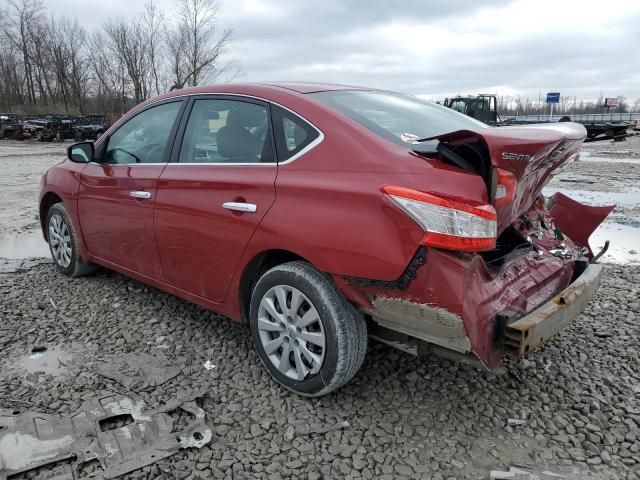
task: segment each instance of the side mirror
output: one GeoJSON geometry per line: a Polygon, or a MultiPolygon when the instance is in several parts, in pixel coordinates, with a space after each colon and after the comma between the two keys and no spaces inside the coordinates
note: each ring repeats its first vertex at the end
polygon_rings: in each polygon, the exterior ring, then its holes
{"type": "Polygon", "coordinates": [[[94,143],[91,141],[86,141],[77,143],[67,148],[67,158],[73,162],[80,163],[87,163],[91,161],[93,157],[94,151],[94,143]]]}

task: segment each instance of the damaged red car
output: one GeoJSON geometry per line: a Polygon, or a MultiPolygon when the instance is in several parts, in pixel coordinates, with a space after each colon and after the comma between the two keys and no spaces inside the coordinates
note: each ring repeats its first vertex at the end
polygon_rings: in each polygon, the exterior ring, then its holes
{"type": "Polygon", "coordinates": [[[491,127],[451,110],[411,96],[372,89],[302,83],[209,86],[169,92],[135,107],[94,143],[84,142],[69,147],[67,160],[51,168],[43,177],[40,204],[42,229],[58,269],[69,277],[87,274],[97,265],[111,269],[248,324],[259,359],[277,382],[299,395],[321,396],[345,384],[356,374],[364,359],[369,336],[418,355],[432,353],[496,368],[505,354],[523,355],[545,343],[580,313],[596,291],[602,270],[588,244],[588,237],[614,207],[588,207],[559,194],[544,199],[541,192],[552,176],[576,158],[587,131],[575,123],[519,127],[491,127]]]}

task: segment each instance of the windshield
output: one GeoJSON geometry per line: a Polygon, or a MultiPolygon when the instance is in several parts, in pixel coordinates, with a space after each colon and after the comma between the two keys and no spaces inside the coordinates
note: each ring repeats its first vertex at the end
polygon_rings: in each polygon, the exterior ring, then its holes
{"type": "Polygon", "coordinates": [[[464,129],[476,130],[489,127],[486,124],[433,102],[422,100],[412,96],[389,92],[344,90],[320,92],[311,95],[377,134],[395,143],[407,146],[416,151],[431,151],[437,142],[426,142],[417,144],[416,140],[464,129]]]}

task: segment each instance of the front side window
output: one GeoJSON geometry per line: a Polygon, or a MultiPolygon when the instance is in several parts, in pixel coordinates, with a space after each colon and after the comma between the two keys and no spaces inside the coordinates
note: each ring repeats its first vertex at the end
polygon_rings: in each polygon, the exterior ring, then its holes
{"type": "Polygon", "coordinates": [[[291,158],[300,152],[315,140],[319,136],[319,132],[307,122],[298,116],[287,110],[276,105],[272,105],[272,109],[277,151],[279,161],[285,161],[291,158]]]}
{"type": "Polygon", "coordinates": [[[194,102],[185,131],[179,159],[180,163],[269,163],[274,161],[272,152],[268,112],[266,106],[239,100],[215,99],[199,99],[194,102]]]}
{"type": "Polygon", "coordinates": [[[149,108],[139,113],[127,121],[112,134],[108,140],[104,158],[105,163],[116,164],[128,164],[161,163],[165,161],[166,148],[171,139],[169,137],[181,106],[181,100],[149,108]]]}
{"type": "Polygon", "coordinates": [[[431,150],[434,145],[420,144],[414,144],[416,139],[432,137],[459,130],[465,129],[476,130],[487,127],[487,125],[460,113],[432,102],[422,100],[411,96],[389,92],[371,91],[345,90],[341,91],[328,91],[311,94],[321,101],[377,134],[397,144],[408,145],[415,150],[431,150]]]}

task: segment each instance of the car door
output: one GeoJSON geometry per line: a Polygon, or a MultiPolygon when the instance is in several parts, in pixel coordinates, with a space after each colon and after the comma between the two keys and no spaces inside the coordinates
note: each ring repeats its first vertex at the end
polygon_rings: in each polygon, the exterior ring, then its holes
{"type": "Polygon", "coordinates": [[[216,302],[222,301],[239,260],[255,229],[274,201],[277,170],[272,139],[268,103],[246,97],[212,95],[192,98],[187,109],[191,112],[183,120],[181,143],[176,142],[172,159],[160,176],[155,207],[155,230],[165,281],[188,292],[216,302]]]}
{"type": "Polygon", "coordinates": [[[162,279],[162,271],[153,229],[153,210],[159,176],[168,161],[181,110],[186,101],[178,100],[150,106],[126,121],[97,147],[95,161],[88,164],[81,173],[78,197],[78,207],[81,230],[86,245],[91,255],[154,279],[162,279]]]}

